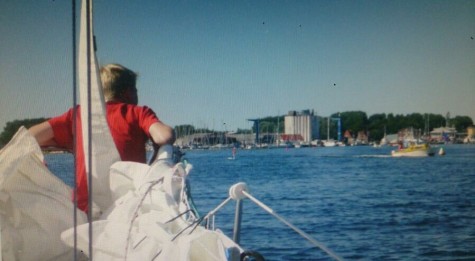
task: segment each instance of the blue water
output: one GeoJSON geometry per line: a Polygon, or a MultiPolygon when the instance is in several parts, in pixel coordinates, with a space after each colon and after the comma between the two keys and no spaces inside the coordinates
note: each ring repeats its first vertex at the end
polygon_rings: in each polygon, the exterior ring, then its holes
{"type": "MultiPolygon", "coordinates": [[[[199,211],[204,214],[214,208],[227,197],[229,187],[238,182],[245,182],[254,196],[290,222],[312,236],[346,260],[475,260],[475,146],[469,145],[445,145],[446,155],[423,158],[390,158],[390,148],[352,147],[284,149],[264,150],[239,150],[235,160],[229,160],[231,150],[209,151],[187,151],[185,156],[194,168],[190,175],[193,197],[199,211]]],[[[244,204],[241,239],[241,244],[244,248],[258,251],[268,260],[332,260],[327,255],[247,199],[244,204]]],[[[69,184],[72,180],[70,176],[71,156],[64,155],[48,155],[49,167],[69,184]]],[[[227,234],[232,235],[235,204],[229,204],[217,214],[216,225],[227,234]]]]}

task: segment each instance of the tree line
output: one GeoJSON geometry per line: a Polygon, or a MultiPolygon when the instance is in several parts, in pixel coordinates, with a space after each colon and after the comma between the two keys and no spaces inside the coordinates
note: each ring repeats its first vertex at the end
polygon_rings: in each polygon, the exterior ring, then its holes
{"type": "MultiPolygon", "coordinates": [[[[414,113],[405,115],[389,113],[374,114],[368,117],[366,113],[362,111],[348,111],[346,112],[338,112],[330,115],[330,118],[340,118],[341,122],[342,134],[348,130],[355,136],[359,131],[364,131],[372,141],[378,141],[382,139],[385,134],[394,134],[403,129],[412,127],[422,133],[429,132],[435,128],[448,126],[453,127],[459,132],[464,133],[468,127],[473,126],[473,120],[467,116],[457,116],[448,119],[447,117],[439,114],[428,114],[414,113]]],[[[261,118],[259,121],[259,133],[284,133],[284,121],[285,115],[261,118]]],[[[175,127],[178,138],[191,134],[202,133],[218,133],[223,131],[215,131],[207,129],[197,129],[192,125],[180,125],[175,127]]],[[[319,131],[321,136],[326,138],[327,128],[327,117],[318,117],[319,123],[319,131]]],[[[330,132],[329,136],[336,139],[337,135],[337,122],[332,120],[330,123],[330,132]]],[[[238,129],[236,133],[241,134],[256,133],[255,125],[252,129],[238,129]]]]}
{"type": "Polygon", "coordinates": [[[454,127],[459,132],[466,132],[468,127],[473,126],[473,122],[471,118],[467,116],[456,116],[451,118],[438,114],[428,114],[414,113],[405,115],[389,113],[389,114],[382,113],[378,114],[374,114],[368,117],[365,112],[359,111],[351,111],[349,112],[336,113],[331,116],[334,117],[340,117],[342,122],[342,131],[349,130],[353,133],[359,131],[365,131],[366,133],[372,141],[378,141],[382,139],[385,134],[395,134],[399,131],[406,128],[412,128],[416,130],[420,130],[420,133],[427,134],[435,128],[444,127],[454,127]]]}
{"type": "Polygon", "coordinates": [[[32,119],[28,119],[18,120],[11,121],[6,123],[6,125],[4,129],[0,135],[0,147],[2,147],[8,143],[13,136],[18,130],[21,126],[26,126],[24,127],[29,128],[46,120],[48,119],[46,118],[36,118],[32,119]]]}
{"type": "MultiPolygon", "coordinates": [[[[347,130],[354,134],[360,131],[365,131],[371,140],[378,141],[384,137],[385,132],[392,135],[402,129],[411,127],[420,130],[422,134],[435,128],[447,126],[454,127],[459,132],[464,133],[468,127],[473,126],[473,120],[467,116],[456,116],[452,118],[437,114],[428,114],[414,113],[405,115],[389,113],[374,114],[368,117],[366,113],[362,111],[349,111],[345,112],[338,112],[329,116],[332,118],[341,118],[342,134],[347,130]]],[[[3,131],[0,135],[0,147],[3,147],[13,136],[21,126],[29,127],[47,120],[46,118],[37,118],[33,119],[16,120],[7,123],[3,131]]],[[[259,122],[260,133],[284,133],[284,119],[285,115],[261,118],[259,122]]],[[[223,131],[210,130],[205,128],[196,128],[192,125],[187,124],[175,126],[175,131],[178,138],[191,134],[202,133],[219,133],[223,131]]],[[[320,135],[326,135],[327,129],[327,117],[319,117],[320,135]]],[[[330,121],[330,137],[336,138],[337,134],[337,123],[334,121],[330,121]]],[[[235,132],[242,134],[256,133],[254,127],[251,129],[239,129],[235,132]]]]}

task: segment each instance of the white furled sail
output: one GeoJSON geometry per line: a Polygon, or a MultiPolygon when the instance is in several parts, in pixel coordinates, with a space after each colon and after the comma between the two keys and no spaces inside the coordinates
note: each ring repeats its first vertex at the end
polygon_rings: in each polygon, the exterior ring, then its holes
{"type": "MultiPolygon", "coordinates": [[[[43,155],[36,139],[22,126],[12,139],[0,152],[0,211],[1,243],[1,260],[6,261],[20,260],[24,261],[49,260],[71,260],[73,253],[73,249],[65,245],[60,238],[60,233],[74,225],[73,212],[74,206],[71,200],[72,192],[68,186],[48,170],[43,161],[43,155]]],[[[79,211],[76,223],[81,224],[85,223],[87,219],[84,213],[79,211]]]]}
{"type": "Polygon", "coordinates": [[[115,162],[121,160],[110,132],[106,117],[105,104],[100,76],[99,69],[94,49],[92,4],[92,0],[83,0],[81,10],[79,54],[78,60],[80,101],[82,125],[82,139],[84,151],[86,168],[86,173],[91,173],[88,177],[92,177],[92,201],[103,211],[107,209],[112,203],[109,185],[109,167],[115,162]]]}
{"type": "MultiPolygon", "coordinates": [[[[242,249],[230,239],[220,232],[208,230],[198,224],[202,221],[197,219],[191,214],[190,209],[186,203],[185,182],[191,166],[185,167],[182,163],[174,164],[166,160],[159,160],[151,166],[144,164],[132,162],[118,162],[111,166],[111,189],[116,200],[112,208],[103,214],[100,219],[92,222],[94,230],[92,237],[94,244],[92,256],[96,259],[102,261],[145,260],[166,261],[170,260],[183,261],[222,261],[239,260],[242,249]]],[[[89,256],[88,224],[84,224],[78,227],[78,248],[89,256]]],[[[70,229],[62,234],[63,240],[73,247],[74,230],[70,229]]]]}

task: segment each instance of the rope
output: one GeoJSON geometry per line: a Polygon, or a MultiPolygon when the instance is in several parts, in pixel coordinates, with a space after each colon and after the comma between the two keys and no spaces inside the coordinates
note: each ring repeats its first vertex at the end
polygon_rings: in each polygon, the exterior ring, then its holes
{"type": "Polygon", "coordinates": [[[144,201],[147,195],[149,194],[153,187],[161,182],[163,182],[164,178],[162,176],[161,178],[151,183],[147,190],[142,197],[141,200],[137,206],[135,211],[134,212],[133,217],[131,220],[129,228],[127,237],[125,253],[124,260],[127,260],[128,251],[131,232],[133,225],[133,224],[135,220],[138,216],[138,212],[144,201]]]}
{"type": "Polygon", "coordinates": [[[191,210],[189,209],[185,211],[186,212],[181,213],[175,217],[165,222],[165,224],[167,224],[174,221],[180,217],[190,212],[191,210]]]}
{"type": "Polygon", "coordinates": [[[209,212],[206,216],[199,218],[183,229],[173,237],[171,241],[173,241],[181,235],[185,231],[191,227],[194,226],[192,230],[188,233],[190,234],[196,229],[199,224],[203,222],[203,220],[209,220],[210,217],[214,217],[215,213],[220,209],[226,205],[231,199],[231,197],[229,197],[225,200],[219,205],[216,208],[209,212]]]}
{"type": "Polygon", "coordinates": [[[173,241],[177,238],[185,231],[189,228],[193,226],[194,226],[194,227],[189,234],[191,234],[196,228],[203,220],[203,218],[202,218],[200,219],[199,219],[193,222],[189,225],[183,229],[172,238],[171,241],[173,241]]]}
{"type": "Polygon", "coordinates": [[[193,214],[194,218],[199,219],[200,217],[200,215],[197,209],[191,194],[191,187],[189,182],[187,178],[184,183],[184,190],[185,196],[183,197],[184,199],[184,201],[187,206],[191,211],[193,214]]]}

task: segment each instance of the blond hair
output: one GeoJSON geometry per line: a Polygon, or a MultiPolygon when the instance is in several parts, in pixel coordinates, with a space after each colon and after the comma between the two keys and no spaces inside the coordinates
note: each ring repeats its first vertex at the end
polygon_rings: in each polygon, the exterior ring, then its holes
{"type": "Polygon", "coordinates": [[[101,67],[100,72],[101,79],[104,95],[106,101],[114,100],[121,97],[122,94],[129,88],[136,88],[136,84],[137,74],[131,70],[119,64],[108,64],[101,67]]]}

